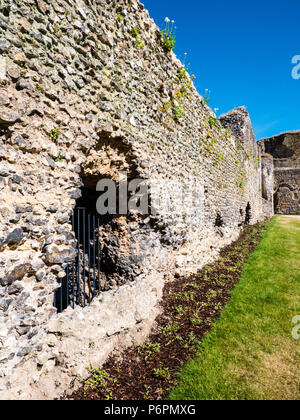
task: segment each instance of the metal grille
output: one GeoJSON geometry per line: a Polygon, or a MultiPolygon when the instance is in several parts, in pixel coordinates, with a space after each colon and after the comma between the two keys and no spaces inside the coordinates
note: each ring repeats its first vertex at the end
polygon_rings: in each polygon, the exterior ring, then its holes
{"type": "Polygon", "coordinates": [[[100,219],[98,215],[92,214],[84,207],[79,207],[74,210],[72,217],[72,225],[77,241],[77,256],[74,262],[67,266],[66,271],[66,276],[58,282],[61,284],[60,288],[56,291],[54,299],[54,305],[60,313],[69,306],[75,307],[77,305],[83,307],[87,306],[95,296],[99,295],[101,286],[100,281],[101,258],[100,257],[100,219]]]}

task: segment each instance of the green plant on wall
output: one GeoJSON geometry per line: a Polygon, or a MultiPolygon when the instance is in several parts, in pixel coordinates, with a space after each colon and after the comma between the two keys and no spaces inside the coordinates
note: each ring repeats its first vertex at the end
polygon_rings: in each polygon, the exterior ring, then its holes
{"type": "Polygon", "coordinates": [[[219,125],[218,119],[216,117],[210,116],[209,119],[209,123],[211,127],[211,128],[216,127],[220,126],[219,125]]]}
{"type": "Polygon", "coordinates": [[[239,141],[241,140],[235,139],[236,141],[235,140],[237,151],[239,152],[243,150],[243,147],[241,142],[239,141]]]}
{"type": "Polygon", "coordinates": [[[117,18],[118,22],[120,22],[124,19],[124,15],[120,12],[118,10],[117,14],[117,18]]]}
{"type": "Polygon", "coordinates": [[[58,23],[56,22],[54,22],[53,25],[53,30],[56,35],[56,36],[60,38],[62,36],[62,32],[60,27],[58,23]]]}
{"type": "Polygon", "coordinates": [[[133,27],[130,32],[131,35],[136,38],[140,35],[140,29],[139,29],[135,27],[133,27]]]}
{"type": "Polygon", "coordinates": [[[54,160],[57,162],[62,162],[64,159],[64,157],[62,153],[60,152],[59,151],[57,158],[54,160]]]}
{"type": "Polygon", "coordinates": [[[210,137],[210,133],[208,133],[206,139],[203,141],[201,150],[201,154],[206,157],[209,157],[212,153],[214,149],[215,145],[217,141],[216,137],[210,137]]]}
{"type": "Polygon", "coordinates": [[[44,94],[44,89],[42,87],[38,82],[35,87],[35,91],[42,94],[43,92],[44,94]]]}
{"type": "Polygon", "coordinates": [[[240,161],[236,168],[237,178],[236,183],[236,185],[240,190],[243,195],[246,192],[247,188],[248,180],[249,180],[247,171],[244,167],[242,162],[240,161]]]}
{"type": "Polygon", "coordinates": [[[184,54],[184,59],[182,64],[183,65],[179,67],[177,71],[177,77],[178,81],[180,81],[185,78],[185,77],[187,74],[189,69],[189,65],[186,65],[186,59],[187,53],[184,54]]]}
{"type": "Polygon", "coordinates": [[[183,108],[179,105],[174,105],[173,108],[173,116],[175,121],[177,122],[184,116],[184,112],[183,108]]]}
{"type": "Polygon", "coordinates": [[[242,193],[244,193],[246,188],[245,184],[242,180],[241,182],[238,182],[238,186],[242,193]]]}
{"type": "Polygon", "coordinates": [[[203,99],[203,102],[206,106],[210,101],[210,93],[208,89],[205,89],[205,91],[203,99]]]}
{"type": "Polygon", "coordinates": [[[142,48],[145,46],[142,38],[140,34],[141,34],[141,32],[139,28],[133,27],[130,32],[130,34],[134,37],[136,41],[136,45],[142,48]]]}
{"type": "Polygon", "coordinates": [[[76,20],[74,15],[73,15],[71,11],[67,10],[66,9],[65,16],[67,18],[71,17],[70,18],[73,23],[75,20],[76,20]]]}
{"type": "Polygon", "coordinates": [[[171,94],[171,98],[163,105],[161,109],[163,112],[167,112],[171,107],[172,111],[174,122],[179,122],[183,118],[185,114],[185,100],[186,96],[190,93],[193,85],[193,79],[195,79],[195,75],[189,76],[185,63],[177,69],[175,78],[172,82],[170,88],[171,94]]]}
{"type": "Polygon", "coordinates": [[[231,134],[229,128],[226,128],[225,134],[227,139],[230,139],[231,138],[231,134]]]}
{"type": "Polygon", "coordinates": [[[184,65],[180,67],[179,66],[177,73],[177,77],[179,81],[183,79],[185,76],[187,72],[187,69],[185,65],[184,65]]]}
{"type": "Polygon", "coordinates": [[[213,165],[216,166],[217,166],[224,160],[224,156],[222,152],[217,151],[215,154],[213,161],[213,165]]]}
{"type": "Polygon", "coordinates": [[[165,20],[165,27],[161,32],[163,39],[163,44],[165,49],[170,52],[173,51],[176,45],[175,35],[175,31],[176,29],[174,20],[170,21],[170,19],[166,17],[165,20]]]}
{"type": "Polygon", "coordinates": [[[50,138],[54,141],[58,139],[61,134],[60,128],[56,126],[54,126],[51,130],[49,134],[50,138]]]}

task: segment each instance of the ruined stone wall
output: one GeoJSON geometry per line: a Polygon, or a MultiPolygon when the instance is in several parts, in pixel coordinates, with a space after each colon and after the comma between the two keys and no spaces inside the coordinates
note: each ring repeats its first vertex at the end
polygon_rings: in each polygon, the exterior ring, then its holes
{"type": "Polygon", "coordinates": [[[260,157],[248,114],[243,107],[233,111],[219,121],[195,89],[191,80],[173,53],[165,50],[159,30],[141,4],[135,0],[104,1],[0,0],[0,340],[0,398],[54,398],[80,375],[88,374],[85,368],[89,363],[100,364],[114,348],[143,340],[153,323],[164,283],[168,276],[195,270],[216,257],[220,248],[237,237],[244,224],[262,219],[261,178],[260,157]],[[141,216],[134,213],[104,219],[101,228],[102,257],[104,262],[101,277],[102,294],[88,308],[71,308],[58,315],[53,305],[53,297],[68,263],[75,260],[76,241],[69,218],[80,196],[94,197],[97,180],[107,177],[118,181],[119,171],[127,172],[129,180],[138,177],[149,183],[159,180],[173,191],[180,184],[197,192],[183,214],[174,211],[164,212],[159,205],[152,214],[141,216]]]}
{"type": "Polygon", "coordinates": [[[274,197],[275,213],[280,214],[293,214],[300,213],[300,131],[284,133],[270,138],[260,140],[259,143],[263,153],[267,153],[274,157],[274,175],[275,179],[274,192],[274,197]]]}
{"type": "Polygon", "coordinates": [[[274,161],[272,156],[268,154],[262,154],[262,190],[263,210],[264,214],[268,217],[272,217],[274,214],[274,161]]]}

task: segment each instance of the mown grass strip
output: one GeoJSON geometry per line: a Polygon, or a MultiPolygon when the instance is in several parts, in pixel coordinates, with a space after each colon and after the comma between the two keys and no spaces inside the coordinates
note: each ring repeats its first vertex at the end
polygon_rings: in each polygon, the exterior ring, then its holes
{"type": "Polygon", "coordinates": [[[241,280],[233,290],[231,299],[223,311],[214,328],[205,336],[195,359],[187,364],[178,375],[178,385],[169,395],[170,399],[194,400],[281,399],[300,399],[300,377],[299,373],[300,351],[300,340],[292,339],[293,317],[300,314],[300,217],[275,216],[263,239],[244,267],[241,280]]]}

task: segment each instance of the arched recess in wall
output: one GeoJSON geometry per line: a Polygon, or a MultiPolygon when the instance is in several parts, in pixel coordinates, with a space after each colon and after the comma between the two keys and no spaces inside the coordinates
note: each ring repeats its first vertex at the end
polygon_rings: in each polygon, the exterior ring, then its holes
{"type": "Polygon", "coordinates": [[[82,168],[81,177],[83,184],[83,194],[79,204],[85,206],[96,208],[96,202],[100,194],[96,189],[97,183],[101,180],[106,179],[114,181],[116,188],[116,214],[101,215],[101,234],[100,238],[101,242],[102,278],[102,287],[106,290],[118,286],[123,283],[124,270],[125,268],[120,253],[120,248],[123,243],[126,248],[126,226],[129,215],[120,214],[119,189],[120,173],[126,174],[128,182],[138,176],[135,161],[136,158],[133,152],[131,145],[119,137],[113,138],[104,132],[99,135],[99,141],[96,147],[89,152],[85,163],[82,168]]]}
{"type": "Polygon", "coordinates": [[[285,182],[280,182],[282,183],[279,183],[275,191],[274,196],[274,203],[275,213],[287,213],[289,212],[289,208],[291,208],[291,203],[295,202],[295,204],[298,200],[297,187],[289,184],[285,182]],[[286,203],[290,203],[287,207],[286,203]]]}
{"type": "Polygon", "coordinates": [[[118,189],[120,173],[126,174],[128,181],[138,176],[135,164],[135,158],[130,145],[126,144],[122,138],[112,138],[105,133],[101,133],[97,145],[87,153],[86,159],[81,168],[81,178],[82,182],[81,195],[77,200],[70,222],[77,240],[76,261],[67,267],[67,275],[61,282],[61,287],[57,292],[53,302],[59,311],[63,310],[68,306],[86,306],[97,295],[103,291],[115,288],[123,284],[126,280],[131,280],[132,267],[127,246],[130,247],[130,238],[128,234],[127,224],[129,215],[119,214],[119,193],[118,189]],[[96,204],[100,194],[96,188],[100,180],[113,180],[116,187],[116,212],[112,214],[100,215],[97,211],[96,204]]]}

